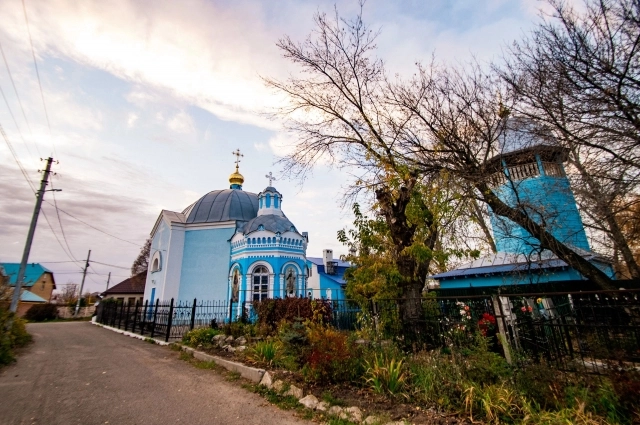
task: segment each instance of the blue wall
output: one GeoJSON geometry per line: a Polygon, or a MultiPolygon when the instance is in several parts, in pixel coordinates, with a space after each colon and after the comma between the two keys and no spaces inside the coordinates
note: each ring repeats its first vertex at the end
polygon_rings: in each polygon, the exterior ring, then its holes
{"type": "Polygon", "coordinates": [[[225,300],[227,296],[230,247],[229,240],[234,233],[235,227],[231,228],[198,230],[186,230],[185,235],[185,242],[181,275],[181,281],[178,300],[192,301],[194,298],[206,300],[225,300]]]}
{"type": "MultiPolygon", "coordinates": [[[[529,214],[538,223],[545,221],[552,234],[562,242],[589,251],[590,249],[579,213],[567,177],[558,177],[540,176],[528,178],[524,180],[505,184],[495,189],[496,194],[506,203],[511,206],[521,205],[526,207],[529,214]]],[[[497,251],[502,252],[519,253],[528,254],[539,246],[539,242],[520,226],[505,218],[491,214],[491,220],[497,251]]]]}

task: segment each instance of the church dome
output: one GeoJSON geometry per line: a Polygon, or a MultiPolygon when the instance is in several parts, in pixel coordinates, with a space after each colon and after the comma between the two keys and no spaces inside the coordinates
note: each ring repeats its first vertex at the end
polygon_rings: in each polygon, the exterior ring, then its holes
{"type": "Polygon", "coordinates": [[[239,167],[237,163],[236,165],[236,169],[234,173],[232,173],[229,177],[229,183],[231,184],[231,188],[234,188],[234,184],[241,187],[244,181],[244,177],[243,175],[239,173],[239,167]]]}
{"type": "Polygon", "coordinates": [[[208,223],[230,221],[248,221],[256,217],[258,210],[258,198],[256,194],[235,189],[227,189],[223,190],[217,190],[210,192],[183,211],[187,224],[196,223],[208,223]]]}
{"type": "Polygon", "coordinates": [[[247,235],[257,230],[264,230],[276,233],[284,233],[288,231],[292,231],[298,233],[297,230],[291,221],[283,215],[274,215],[270,214],[268,215],[261,215],[254,218],[247,223],[246,224],[243,229],[243,234],[247,235]]]}

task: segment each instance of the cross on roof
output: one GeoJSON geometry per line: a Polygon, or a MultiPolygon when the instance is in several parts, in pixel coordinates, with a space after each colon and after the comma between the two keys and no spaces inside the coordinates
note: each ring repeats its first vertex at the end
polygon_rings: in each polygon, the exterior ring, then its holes
{"type": "Polygon", "coordinates": [[[245,156],[239,152],[241,151],[239,149],[235,149],[237,150],[231,153],[237,157],[235,161],[236,167],[238,167],[240,160],[241,162],[240,157],[241,157],[245,156]]]}
{"type": "Polygon", "coordinates": [[[269,187],[273,186],[272,185],[272,181],[276,180],[276,179],[272,174],[272,172],[268,172],[270,173],[264,176],[268,179],[269,179],[269,187]]]}

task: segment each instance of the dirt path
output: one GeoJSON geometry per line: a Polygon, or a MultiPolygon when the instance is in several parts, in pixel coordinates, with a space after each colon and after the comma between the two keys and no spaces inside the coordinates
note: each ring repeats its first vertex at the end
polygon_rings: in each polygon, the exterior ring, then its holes
{"type": "Polygon", "coordinates": [[[18,363],[0,370],[0,424],[84,424],[191,424],[263,424],[268,425],[309,424],[286,412],[269,405],[260,397],[226,381],[222,376],[209,371],[196,369],[185,362],[178,360],[176,354],[168,349],[108,331],[84,322],[31,324],[27,328],[34,337],[34,342],[20,357],[18,363]]]}

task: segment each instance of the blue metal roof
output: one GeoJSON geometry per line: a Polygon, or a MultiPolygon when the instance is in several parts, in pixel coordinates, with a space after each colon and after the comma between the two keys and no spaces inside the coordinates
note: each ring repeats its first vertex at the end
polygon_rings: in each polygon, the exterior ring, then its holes
{"type": "Polygon", "coordinates": [[[21,292],[20,301],[25,302],[32,302],[45,303],[48,301],[41,297],[29,291],[26,290],[21,292]]]}
{"type": "MultiPolygon", "coordinates": [[[[26,268],[23,286],[27,287],[31,287],[45,272],[52,273],[52,272],[38,263],[29,263],[26,268]]],[[[15,286],[20,265],[19,263],[0,263],[0,267],[4,268],[4,275],[9,277],[9,283],[11,286],[15,286]]]]}
{"type": "Polygon", "coordinates": [[[546,269],[567,267],[567,265],[564,261],[557,259],[552,260],[545,260],[541,262],[535,262],[523,264],[504,264],[484,267],[466,268],[462,268],[453,270],[436,275],[430,276],[430,278],[437,279],[443,279],[467,276],[471,276],[495,274],[503,274],[507,273],[531,271],[546,269]]]}

